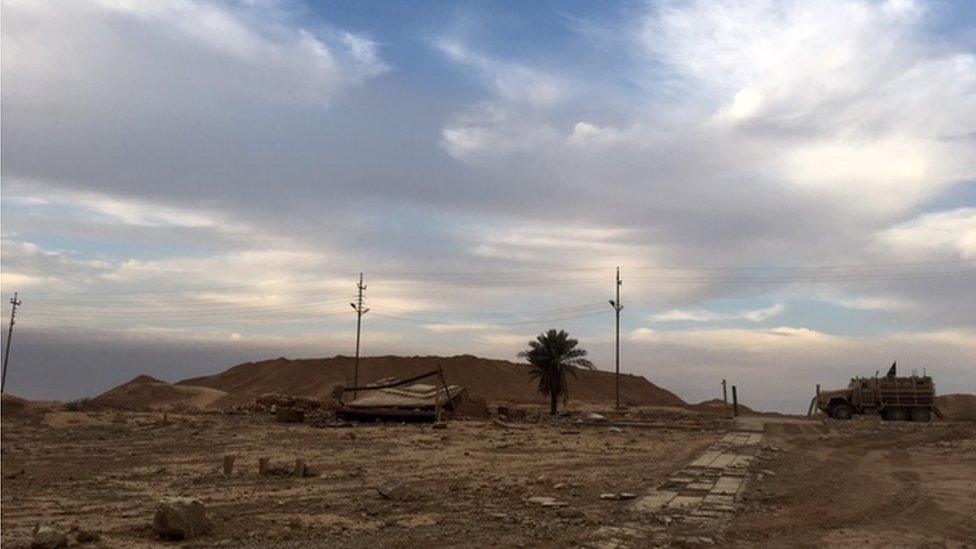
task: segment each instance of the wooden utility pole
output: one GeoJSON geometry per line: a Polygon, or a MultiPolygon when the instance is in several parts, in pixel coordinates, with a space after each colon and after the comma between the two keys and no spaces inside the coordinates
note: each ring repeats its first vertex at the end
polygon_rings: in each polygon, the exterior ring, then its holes
{"type": "Polygon", "coordinates": [[[616,270],[615,287],[615,300],[609,301],[615,312],[615,390],[616,410],[620,411],[620,317],[620,313],[623,307],[620,301],[620,288],[621,284],[619,265],[616,270]]]}
{"type": "MultiPolygon", "coordinates": [[[[363,273],[361,272],[359,276],[357,299],[356,303],[349,303],[357,313],[357,322],[356,343],[353,387],[359,387],[358,375],[360,356],[361,329],[362,321],[362,316],[370,310],[364,307],[364,297],[363,293],[366,287],[363,281],[363,273]]],[[[353,391],[353,398],[357,397],[357,391],[353,391]]]]}
{"type": "Polygon", "coordinates": [[[18,294],[16,291],[13,297],[10,301],[12,307],[6,343],[2,370],[2,374],[0,374],[0,393],[3,393],[5,389],[5,380],[6,376],[10,350],[13,327],[15,323],[16,310],[21,303],[18,299],[18,294]]]}
{"type": "Polygon", "coordinates": [[[723,400],[726,414],[728,412],[728,403],[727,384],[727,380],[723,379],[721,384],[723,392],[723,400]]]}

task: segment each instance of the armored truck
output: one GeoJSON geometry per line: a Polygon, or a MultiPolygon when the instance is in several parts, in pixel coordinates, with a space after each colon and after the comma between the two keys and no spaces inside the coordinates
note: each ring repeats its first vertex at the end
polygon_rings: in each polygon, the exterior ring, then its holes
{"type": "Polygon", "coordinates": [[[935,405],[935,389],[933,379],[928,376],[897,377],[896,372],[896,365],[893,364],[885,377],[853,377],[846,389],[819,392],[815,398],[817,408],[832,418],[840,420],[848,420],[855,414],[878,413],[885,421],[908,421],[929,422],[933,414],[942,417],[935,405]]]}

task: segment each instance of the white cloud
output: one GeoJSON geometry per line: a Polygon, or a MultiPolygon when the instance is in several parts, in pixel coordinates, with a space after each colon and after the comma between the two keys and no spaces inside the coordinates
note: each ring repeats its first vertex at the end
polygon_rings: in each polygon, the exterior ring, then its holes
{"type": "Polygon", "coordinates": [[[877,245],[886,252],[900,258],[916,260],[935,258],[957,257],[961,259],[976,259],[976,208],[960,208],[955,210],[925,214],[880,232],[876,237],[877,245]]]}
{"type": "Polygon", "coordinates": [[[784,304],[775,304],[769,307],[732,313],[722,313],[706,310],[686,310],[674,309],[653,315],[649,319],[653,322],[711,322],[745,320],[756,323],[765,321],[780,315],[785,309],[784,304]]]}
{"type": "Polygon", "coordinates": [[[469,161],[493,160],[496,156],[533,152],[542,144],[557,140],[559,136],[556,130],[544,124],[540,124],[538,118],[527,116],[513,109],[493,104],[485,104],[455,116],[441,131],[441,146],[454,158],[469,161]]]}
{"type": "Polygon", "coordinates": [[[375,43],[365,37],[329,30],[315,32],[288,19],[286,10],[276,3],[229,4],[204,0],[180,0],[165,2],[146,2],[103,0],[91,2],[13,0],[4,3],[3,63],[4,101],[27,105],[82,104],[94,109],[95,103],[111,109],[114,98],[116,108],[138,100],[144,109],[160,110],[179,103],[182,96],[189,93],[213,94],[219,90],[289,102],[328,105],[338,95],[387,70],[378,56],[375,43]],[[90,33],[78,29],[99,29],[90,33]]]}
{"type": "Polygon", "coordinates": [[[524,103],[534,107],[551,107],[565,100],[568,95],[568,86],[558,78],[539,69],[527,67],[518,63],[504,62],[476,52],[457,40],[443,39],[437,42],[438,49],[454,61],[471,67],[478,71],[481,76],[492,84],[499,96],[504,99],[516,103],[524,103]]]}
{"type": "Polygon", "coordinates": [[[427,324],[423,325],[424,329],[437,333],[463,332],[468,331],[475,331],[475,332],[487,330],[492,328],[492,326],[487,324],[469,323],[439,323],[435,324],[427,324]]]}

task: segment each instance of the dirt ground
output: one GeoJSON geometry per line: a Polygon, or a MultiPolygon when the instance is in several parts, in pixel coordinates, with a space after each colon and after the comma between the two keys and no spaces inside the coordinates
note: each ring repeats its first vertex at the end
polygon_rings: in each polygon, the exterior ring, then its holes
{"type": "Polygon", "coordinates": [[[727,533],[728,544],[746,547],[976,547],[976,423],[889,423],[870,418],[847,422],[768,422],[765,429],[766,443],[782,449],[757,466],[760,471],[744,498],[745,506],[727,533]]]}
{"type": "Polygon", "coordinates": [[[199,415],[169,415],[165,426],[160,415],[123,412],[92,413],[59,411],[3,420],[2,519],[4,548],[29,545],[33,524],[43,520],[98,530],[107,547],[156,546],[149,527],[158,496],[187,495],[202,499],[216,524],[215,533],[186,546],[313,547],[565,546],[612,518],[628,501],[601,501],[600,494],[608,492],[637,492],[660,481],[721,434],[717,431],[636,429],[614,434],[605,426],[576,428],[572,423],[524,424],[509,430],[488,422],[456,421],[439,431],[427,425],[389,425],[325,428],[275,423],[267,416],[199,415]],[[295,458],[304,458],[315,477],[257,476],[258,457],[271,457],[271,465],[292,470],[295,458]],[[385,500],[375,488],[389,480],[407,480],[410,493],[405,501],[385,500]],[[524,502],[532,496],[552,496],[570,505],[552,508],[524,502]],[[221,461],[225,454],[236,455],[236,470],[231,477],[222,476],[221,461]]]}
{"type": "MultiPolygon", "coordinates": [[[[570,421],[502,427],[487,421],[454,421],[441,431],[426,425],[375,425],[340,428],[316,428],[300,424],[279,424],[266,415],[169,414],[164,424],[161,414],[48,410],[2,419],[2,540],[4,547],[28,547],[33,526],[42,520],[99,531],[104,547],[159,547],[150,529],[155,501],[163,495],[189,495],[203,500],[216,526],[212,535],[175,545],[186,547],[568,547],[584,545],[595,531],[634,520],[633,501],[601,500],[603,493],[644,493],[660,484],[728,432],[729,427],[703,420],[697,429],[686,420],[672,428],[625,426],[618,434],[604,425],[578,425],[570,421]],[[405,481],[406,499],[384,499],[376,488],[389,481],[405,481]],[[258,457],[268,457],[282,475],[258,476],[258,457]],[[314,474],[300,478],[288,475],[296,458],[303,458],[314,474]],[[236,455],[235,473],[228,477],[220,472],[223,455],[236,455]],[[546,508],[527,499],[547,495],[567,505],[546,508]]],[[[764,427],[764,446],[771,447],[754,463],[741,508],[722,532],[706,532],[714,544],[745,547],[844,546],[903,547],[976,547],[976,424],[884,424],[874,421],[834,422],[777,421],[764,427]]]]}

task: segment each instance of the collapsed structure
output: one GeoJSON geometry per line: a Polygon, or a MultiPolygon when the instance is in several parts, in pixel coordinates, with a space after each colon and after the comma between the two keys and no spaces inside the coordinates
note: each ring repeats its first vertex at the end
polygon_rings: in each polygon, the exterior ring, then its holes
{"type": "Polygon", "coordinates": [[[454,412],[467,391],[461,386],[447,384],[442,369],[438,369],[424,374],[403,380],[384,379],[364,387],[340,388],[335,395],[337,401],[336,414],[338,418],[350,421],[396,421],[429,422],[439,421],[444,410],[454,412]],[[418,383],[420,380],[437,376],[439,384],[418,383]]]}

